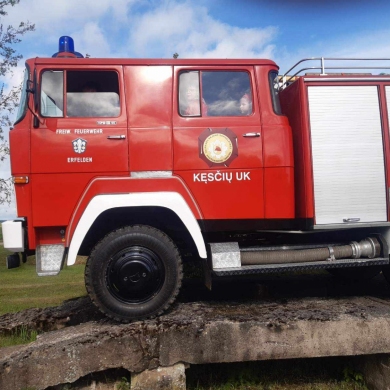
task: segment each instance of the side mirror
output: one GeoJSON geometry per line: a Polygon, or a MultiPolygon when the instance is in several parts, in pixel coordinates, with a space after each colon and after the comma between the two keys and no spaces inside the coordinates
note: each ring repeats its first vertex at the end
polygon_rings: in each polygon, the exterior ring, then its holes
{"type": "Polygon", "coordinates": [[[39,120],[37,116],[35,114],[33,117],[33,127],[35,128],[39,128],[40,121],[39,120]]]}

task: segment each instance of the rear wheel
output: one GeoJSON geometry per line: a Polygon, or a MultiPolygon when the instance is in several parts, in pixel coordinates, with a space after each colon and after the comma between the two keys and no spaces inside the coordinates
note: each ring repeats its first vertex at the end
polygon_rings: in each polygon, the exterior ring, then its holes
{"type": "Polygon", "coordinates": [[[127,322],[133,320],[153,317],[162,313],[173,303],[180,289],[182,278],[182,267],[180,255],[177,248],[171,239],[164,233],[154,228],[147,226],[129,226],[112,232],[96,245],[87,261],[85,273],[85,282],[88,293],[95,304],[102,312],[118,321],[127,322]]]}

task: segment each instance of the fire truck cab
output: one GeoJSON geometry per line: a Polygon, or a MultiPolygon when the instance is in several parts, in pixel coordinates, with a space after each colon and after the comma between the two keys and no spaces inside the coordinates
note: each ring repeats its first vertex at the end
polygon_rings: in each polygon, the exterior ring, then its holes
{"type": "Polygon", "coordinates": [[[194,261],[203,266],[207,285],[211,287],[212,277],[324,268],[340,274],[357,277],[388,273],[390,232],[388,196],[390,150],[388,104],[390,93],[390,75],[327,75],[322,65],[319,74],[301,76],[285,82],[278,76],[278,66],[271,60],[108,59],[80,58],[69,37],[60,37],[60,51],[51,58],[36,58],[27,60],[21,101],[15,127],[10,131],[11,167],[16,192],[18,220],[3,223],[4,247],[17,253],[8,257],[9,268],[19,264],[19,256],[35,254],[38,275],[57,275],[65,265],[73,265],[78,255],[88,256],[85,273],[87,291],[96,305],[108,316],[123,322],[159,315],[173,303],[179,291],[183,274],[183,262],[194,261]]]}

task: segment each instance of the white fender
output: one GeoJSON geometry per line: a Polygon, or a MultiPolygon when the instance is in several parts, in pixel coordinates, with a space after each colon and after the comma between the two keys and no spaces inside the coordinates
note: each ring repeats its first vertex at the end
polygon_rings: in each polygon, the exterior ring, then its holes
{"type": "Polygon", "coordinates": [[[100,214],[107,210],[120,207],[158,206],[167,208],[175,212],[187,228],[195,243],[200,257],[205,258],[207,257],[205,245],[198,222],[184,199],[179,193],[173,192],[151,192],[147,193],[137,193],[123,194],[101,195],[95,196],[90,202],[86,208],[79,221],[70,243],[67,261],[67,265],[73,265],[76,260],[77,254],[84,238],[94,222],[100,214]]]}

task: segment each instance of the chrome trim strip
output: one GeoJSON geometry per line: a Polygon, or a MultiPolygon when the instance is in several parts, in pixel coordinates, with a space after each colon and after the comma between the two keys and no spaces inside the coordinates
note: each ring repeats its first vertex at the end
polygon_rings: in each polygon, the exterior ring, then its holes
{"type": "Polygon", "coordinates": [[[172,171],[137,171],[133,172],[130,172],[130,177],[135,178],[152,178],[171,177],[172,175],[172,171]]]}
{"type": "Polygon", "coordinates": [[[381,227],[386,227],[390,226],[390,222],[375,222],[373,223],[359,223],[339,224],[315,225],[313,227],[314,230],[345,229],[356,228],[360,228],[381,227]]]}
{"type": "Polygon", "coordinates": [[[126,136],[124,135],[109,135],[108,134],[107,139],[112,139],[119,140],[126,139],[126,136]]]}

